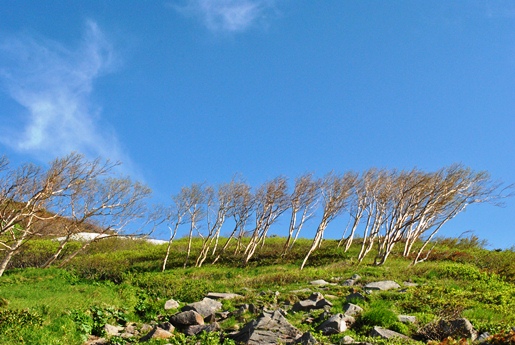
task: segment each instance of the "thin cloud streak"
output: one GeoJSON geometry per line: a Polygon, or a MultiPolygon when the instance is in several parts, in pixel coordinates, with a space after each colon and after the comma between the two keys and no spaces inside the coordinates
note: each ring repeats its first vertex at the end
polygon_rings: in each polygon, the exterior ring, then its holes
{"type": "Polygon", "coordinates": [[[185,6],[173,6],[176,10],[185,15],[199,18],[208,29],[215,32],[242,32],[257,24],[266,24],[265,20],[270,11],[274,9],[274,1],[270,0],[189,0],[185,6]]]}
{"type": "Polygon", "coordinates": [[[70,49],[57,42],[39,37],[35,38],[25,35],[16,35],[0,41],[0,81],[7,94],[15,101],[24,108],[23,114],[5,114],[15,119],[16,127],[0,127],[0,142],[20,152],[46,159],[64,155],[74,151],[80,152],[92,157],[100,156],[108,159],[124,161],[130,165],[129,159],[123,154],[118,140],[113,130],[107,130],[108,125],[99,123],[101,110],[91,102],[94,81],[103,75],[112,71],[117,62],[113,48],[95,22],[88,21],[82,41],[76,49],[70,49]]]}

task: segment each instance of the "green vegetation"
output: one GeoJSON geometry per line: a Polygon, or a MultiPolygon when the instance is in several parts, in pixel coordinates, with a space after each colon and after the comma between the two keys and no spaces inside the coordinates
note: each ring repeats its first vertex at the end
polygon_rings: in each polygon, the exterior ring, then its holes
{"type": "MultiPolygon", "coordinates": [[[[309,281],[319,279],[335,282],[359,273],[364,283],[380,280],[394,280],[401,284],[407,281],[418,283],[417,287],[407,287],[403,293],[385,291],[365,295],[366,299],[358,303],[366,310],[346,333],[329,336],[316,335],[319,341],[327,344],[336,343],[347,334],[361,341],[367,340],[371,327],[379,325],[416,338],[418,327],[440,318],[467,317],[478,331],[496,334],[496,340],[509,338],[510,330],[515,324],[515,251],[485,251],[477,239],[441,240],[428,260],[413,266],[410,259],[403,257],[401,252],[394,252],[386,265],[378,266],[370,262],[357,263],[353,256],[359,249],[359,238],[346,253],[334,241],[326,240],[312,258],[313,264],[301,271],[298,266],[312,241],[300,240],[286,258],[280,258],[285,238],[270,238],[263,249],[246,265],[236,261],[230,255],[222,257],[216,264],[196,268],[183,266],[185,255],[181,248],[188,245],[188,238],[175,241],[177,250],[171,253],[166,272],[161,272],[161,265],[166,245],[156,246],[140,241],[111,239],[92,244],[86,251],[75,258],[64,268],[32,268],[28,266],[53,252],[55,244],[51,241],[33,241],[12,259],[11,268],[0,279],[0,344],[81,344],[91,335],[103,335],[105,323],[122,326],[132,322],[143,323],[160,322],[178,310],[165,311],[163,307],[166,300],[172,298],[183,304],[200,300],[210,291],[238,293],[246,297],[244,301],[224,301],[224,310],[235,311],[242,303],[252,303],[258,307],[272,308],[287,303],[292,304],[309,296],[309,292],[295,292],[305,288],[333,296],[331,313],[341,312],[346,296],[352,292],[363,292],[360,286],[331,285],[323,289],[310,286],[309,281]],[[417,316],[418,324],[403,324],[396,319],[399,314],[417,316]]],[[[177,331],[169,344],[231,344],[231,340],[223,338],[223,332],[233,330],[258,316],[247,311],[237,316],[232,316],[221,323],[222,331],[188,338],[177,331]]],[[[306,314],[289,312],[286,318],[300,330],[313,332],[317,324],[306,323],[306,314]]],[[[201,250],[202,239],[194,239],[191,250],[193,256],[201,250]]],[[[118,337],[112,337],[109,344],[129,344],[128,340],[118,337]]],[[[148,344],[165,344],[164,340],[151,340],[148,344]]],[[[316,318],[321,311],[314,311],[311,315],[316,318]]]]}

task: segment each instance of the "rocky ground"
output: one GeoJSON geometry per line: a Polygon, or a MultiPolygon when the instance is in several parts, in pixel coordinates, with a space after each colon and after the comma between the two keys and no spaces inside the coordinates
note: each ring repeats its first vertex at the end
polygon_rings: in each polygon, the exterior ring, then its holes
{"type": "MultiPolygon", "coordinates": [[[[247,296],[233,293],[209,293],[203,300],[181,306],[178,301],[168,300],[163,305],[163,311],[174,312],[160,318],[161,322],[150,324],[105,325],[106,336],[102,338],[90,338],[86,344],[91,345],[107,344],[109,337],[131,338],[134,342],[144,342],[154,338],[165,339],[173,338],[177,333],[193,336],[205,332],[220,332],[221,339],[231,339],[238,344],[260,345],[273,344],[301,344],[306,345],[319,344],[314,334],[332,335],[341,334],[354,327],[364,311],[359,305],[359,301],[368,299],[370,295],[382,291],[389,291],[401,294],[410,289],[416,289],[417,285],[408,282],[378,281],[361,285],[359,276],[355,275],[347,279],[336,279],[331,282],[320,280],[311,281],[305,288],[289,292],[289,298],[281,298],[281,293],[269,291],[261,292],[262,300],[250,301],[247,296]],[[346,296],[338,297],[330,294],[332,286],[360,287],[346,296]],[[310,326],[311,331],[302,332],[289,321],[290,317],[310,326]],[[243,315],[250,315],[250,320],[226,326],[224,322],[229,319],[244,320],[243,315]],[[346,301],[340,307],[334,307],[332,301],[342,298],[346,301]],[[306,295],[310,297],[292,302],[292,295],[306,295]],[[232,310],[224,310],[224,300],[231,301],[232,310]]],[[[479,334],[468,320],[463,318],[445,318],[426,324],[420,324],[415,316],[407,315],[398,315],[398,321],[416,326],[417,331],[411,337],[379,326],[371,326],[369,335],[376,338],[395,339],[404,342],[433,340],[440,341],[450,337],[457,339],[465,338],[480,343],[487,343],[489,334],[479,334]]],[[[339,339],[340,344],[361,344],[348,335],[339,339]]]]}

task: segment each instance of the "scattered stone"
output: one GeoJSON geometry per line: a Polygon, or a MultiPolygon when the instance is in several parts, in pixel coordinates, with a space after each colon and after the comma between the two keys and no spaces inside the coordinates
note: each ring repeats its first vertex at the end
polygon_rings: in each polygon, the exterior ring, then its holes
{"type": "Polygon", "coordinates": [[[360,306],[350,303],[348,303],[343,306],[343,310],[345,315],[354,316],[363,312],[363,310],[360,306]]]}
{"type": "Polygon", "coordinates": [[[380,337],[384,339],[391,339],[395,338],[410,339],[410,338],[400,333],[390,330],[378,326],[374,326],[371,332],[370,331],[370,336],[375,337],[380,337]]]}
{"type": "Polygon", "coordinates": [[[151,331],[140,339],[141,342],[148,341],[151,339],[168,339],[173,337],[173,334],[170,332],[160,328],[156,326],[157,327],[154,327],[152,331],[151,331]]]}
{"type": "Polygon", "coordinates": [[[294,290],[293,290],[289,292],[295,294],[304,293],[311,293],[312,291],[311,289],[307,288],[302,288],[304,289],[294,290]]]}
{"type": "Polygon", "coordinates": [[[400,288],[400,285],[393,281],[383,281],[373,282],[365,285],[364,288],[366,290],[379,290],[383,291],[392,289],[396,289],[400,288]]]}
{"type": "Polygon", "coordinates": [[[327,320],[317,327],[316,330],[322,332],[322,334],[327,335],[338,334],[344,332],[347,328],[345,320],[345,315],[340,313],[332,316],[327,320]]]}
{"type": "Polygon", "coordinates": [[[195,325],[189,326],[182,330],[184,334],[189,335],[196,335],[202,332],[210,333],[211,332],[219,331],[220,327],[218,323],[214,322],[214,323],[207,325],[195,325]]]}
{"type": "Polygon", "coordinates": [[[172,299],[171,299],[167,301],[166,300],[164,307],[165,310],[177,309],[179,307],[179,303],[176,301],[172,299]]]}
{"type": "Polygon", "coordinates": [[[464,318],[460,318],[448,321],[443,319],[438,322],[438,326],[445,338],[450,337],[457,338],[455,339],[461,338],[465,338],[473,340],[477,339],[478,334],[474,329],[470,321],[464,318]]]}
{"type": "Polygon", "coordinates": [[[355,283],[361,279],[361,276],[357,275],[359,274],[354,274],[351,278],[347,279],[341,283],[341,285],[346,286],[351,286],[355,285],[355,283]]]}
{"type": "Polygon", "coordinates": [[[222,299],[230,299],[243,298],[244,296],[238,294],[232,293],[224,293],[210,292],[205,296],[208,298],[217,300],[222,299]]]}
{"type": "Polygon", "coordinates": [[[117,336],[124,330],[123,327],[111,325],[109,324],[105,324],[104,329],[106,335],[111,336],[117,336]]]}
{"type": "Polygon", "coordinates": [[[240,342],[249,345],[274,345],[280,343],[291,343],[301,336],[301,334],[298,329],[291,325],[283,315],[281,310],[277,310],[273,312],[264,312],[259,318],[248,323],[238,332],[228,336],[238,343],[240,342]]]}
{"type": "Polygon", "coordinates": [[[204,324],[204,320],[201,314],[197,313],[197,312],[192,310],[188,310],[174,315],[170,317],[169,322],[175,326],[181,328],[193,325],[202,325],[204,324]]]}
{"type": "Polygon", "coordinates": [[[331,283],[330,283],[322,279],[318,280],[315,280],[310,282],[311,285],[319,286],[332,285],[336,285],[331,283]]]}
{"type": "Polygon", "coordinates": [[[214,300],[210,298],[205,298],[201,301],[189,304],[185,306],[180,310],[184,311],[195,311],[201,315],[205,318],[213,314],[222,309],[222,303],[218,301],[214,300]]]}
{"type": "Polygon", "coordinates": [[[398,315],[398,320],[403,323],[410,323],[412,324],[417,322],[415,321],[417,321],[415,316],[403,315],[398,315]]]}
{"type": "Polygon", "coordinates": [[[292,311],[296,312],[301,311],[309,311],[313,309],[321,309],[325,307],[326,306],[332,307],[332,303],[327,300],[323,297],[323,295],[318,292],[316,292],[311,294],[309,298],[306,300],[300,301],[294,304],[292,308],[292,311]]]}
{"type": "Polygon", "coordinates": [[[308,345],[314,345],[319,344],[319,343],[309,331],[307,332],[306,332],[299,338],[295,341],[295,344],[308,345]]]}
{"type": "Polygon", "coordinates": [[[348,336],[345,336],[341,339],[340,344],[351,344],[355,342],[355,341],[352,337],[348,336]]]}

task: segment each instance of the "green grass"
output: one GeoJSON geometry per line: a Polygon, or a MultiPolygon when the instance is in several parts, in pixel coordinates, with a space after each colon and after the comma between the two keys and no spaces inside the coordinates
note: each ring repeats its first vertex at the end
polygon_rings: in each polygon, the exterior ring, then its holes
{"type": "MultiPolygon", "coordinates": [[[[11,268],[0,279],[0,311],[12,318],[19,318],[7,332],[0,332],[0,344],[83,344],[86,334],[92,332],[93,322],[119,322],[120,317],[131,321],[148,322],[168,313],[162,308],[167,298],[179,299],[181,305],[201,299],[208,291],[233,292],[246,296],[243,301],[224,301],[224,310],[235,310],[242,303],[253,303],[259,307],[271,308],[287,303],[292,304],[309,296],[309,292],[296,293],[291,291],[307,288],[333,296],[333,313],[340,312],[348,294],[352,292],[362,292],[360,287],[349,287],[338,285],[321,288],[310,286],[309,281],[319,279],[336,282],[358,273],[362,278],[360,284],[385,279],[394,280],[401,284],[405,281],[419,283],[418,287],[407,288],[405,292],[380,292],[369,295],[361,304],[365,310],[356,327],[344,334],[327,337],[316,335],[323,342],[336,343],[347,333],[365,342],[369,329],[374,325],[382,325],[412,336],[419,325],[407,326],[399,323],[395,316],[399,314],[415,315],[421,325],[442,317],[462,316],[469,318],[477,330],[497,333],[515,324],[515,255],[513,251],[491,252],[469,242],[464,243],[445,241],[434,249],[434,258],[411,267],[410,260],[395,252],[384,266],[374,266],[371,260],[358,265],[354,258],[359,249],[356,243],[347,254],[333,241],[325,241],[321,249],[310,258],[310,265],[300,272],[298,267],[311,242],[302,239],[285,260],[279,255],[284,239],[273,237],[245,268],[232,252],[213,265],[206,263],[202,268],[184,267],[186,240],[175,241],[167,270],[159,272],[166,247],[149,245],[139,241],[108,240],[95,244],[63,269],[11,268]],[[41,319],[42,324],[31,324],[28,314],[41,319]],[[106,321],[97,316],[98,309],[106,312],[106,321]]],[[[26,249],[29,257],[23,257],[23,252],[13,260],[13,267],[26,267],[41,260],[55,245],[49,241],[36,242],[26,249]]],[[[290,313],[287,318],[302,331],[313,330],[315,326],[305,322],[307,315],[303,313],[290,313]]],[[[222,328],[230,330],[258,316],[247,312],[239,317],[233,317],[222,323],[222,328]]],[[[193,344],[195,340],[177,336],[174,342],[178,344],[193,344]]],[[[199,341],[213,344],[219,344],[218,334],[199,341]]],[[[194,242],[192,258],[201,247],[198,238],[194,242]]]]}

